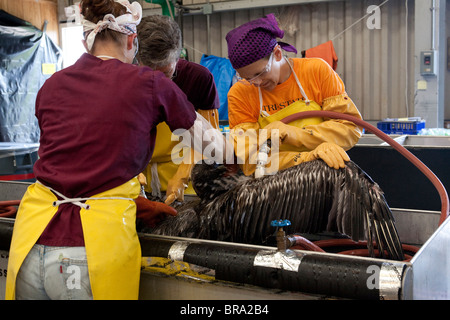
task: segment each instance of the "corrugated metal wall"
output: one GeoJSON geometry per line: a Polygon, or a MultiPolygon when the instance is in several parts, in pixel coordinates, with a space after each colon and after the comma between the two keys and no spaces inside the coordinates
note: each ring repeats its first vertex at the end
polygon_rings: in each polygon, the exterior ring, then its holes
{"type": "Polygon", "coordinates": [[[295,46],[299,52],[315,46],[332,39],[339,59],[337,71],[346,84],[347,91],[361,112],[365,120],[374,121],[389,117],[413,116],[414,101],[414,59],[414,2],[410,0],[391,0],[386,2],[381,0],[348,0],[257,9],[251,9],[213,13],[210,18],[210,37],[208,37],[207,19],[206,15],[188,15],[183,17],[183,33],[185,46],[188,51],[190,60],[199,62],[202,55],[208,53],[208,38],[210,42],[211,54],[222,57],[227,57],[226,34],[233,28],[241,24],[269,13],[275,13],[286,33],[283,40],[295,46]],[[380,29],[369,29],[366,21],[375,14],[366,12],[370,5],[381,5],[380,17],[381,21],[380,29]]]}

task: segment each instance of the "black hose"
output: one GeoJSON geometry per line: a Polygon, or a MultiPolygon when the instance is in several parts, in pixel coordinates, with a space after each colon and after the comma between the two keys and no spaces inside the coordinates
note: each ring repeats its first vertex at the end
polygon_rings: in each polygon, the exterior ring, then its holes
{"type": "Polygon", "coordinates": [[[369,270],[382,270],[389,273],[391,280],[395,279],[397,286],[389,284],[389,299],[401,299],[401,283],[408,265],[403,262],[367,259],[343,255],[333,255],[321,253],[308,253],[290,250],[284,251],[272,250],[261,247],[196,240],[192,242],[153,236],[149,235],[140,236],[140,240],[143,256],[161,257],[185,262],[215,270],[215,279],[237,283],[254,285],[267,288],[292,291],[353,299],[381,299],[386,298],[381,278],[369,270]],[[367,285],[373,280],[380,282],[380,286],[367,285]]]}

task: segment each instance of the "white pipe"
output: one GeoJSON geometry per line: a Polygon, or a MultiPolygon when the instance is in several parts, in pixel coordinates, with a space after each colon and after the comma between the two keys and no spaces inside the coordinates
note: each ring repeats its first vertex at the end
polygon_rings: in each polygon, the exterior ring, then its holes
{"type": "Polygon", "coordinates": [[[436,0],[432,0],[432,9],[431,7],[432,15],[432,25],[431,46],[431,50],[435,50],[435,45],[436,27],[436,0]]]}

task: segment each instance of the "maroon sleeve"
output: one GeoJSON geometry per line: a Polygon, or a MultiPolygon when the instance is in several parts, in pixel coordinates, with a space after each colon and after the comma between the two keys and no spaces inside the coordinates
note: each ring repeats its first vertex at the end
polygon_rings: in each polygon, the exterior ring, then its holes
{"type": "Polygon", "coordinates": [[[172,131],[179,129],[188,129],[192,127],[196,118],[195,108],[187,98],[186,94],[176,85],[161,72],[157,72],[155,76],[155,85],[157,85],[159,94],[153,96],[155,105],[161,106],[160,107],[163,112],[163,118],[161,120],[166,122],[171,130],[172,131]],[[164,90],[160,89],[164,88],[164,90]]]}
{"type": "Polygon", "coordinates": [[[219,97],[212,73],[205,67],[196,63],[184,60],[180,60],[177,65],[176,74],[173,80],[187,96],[188,100],[193,104],[196,110],[201,109],[203,110],[218,109],[220,105],[219,97]]]}

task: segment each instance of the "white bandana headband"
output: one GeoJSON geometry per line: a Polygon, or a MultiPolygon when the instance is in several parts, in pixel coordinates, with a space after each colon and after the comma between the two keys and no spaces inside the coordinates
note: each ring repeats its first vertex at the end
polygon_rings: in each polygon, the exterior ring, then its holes
{"type": "Polygon", "coordinates": [[[114,17],[114,15],[110,14],[105,15],[103,19],[96,24],[83,18],[82,21],[83,27],[83,31],[89,34],[86,39],[86,43],[88,47],[89,51],[91,50],[97,34],[105,29],[110,29],[127,35],[136,34],[136,26],[140,23],[142,16],[142,6],[137,2],[133,2],[131,5],[128,0],[114,0],[127,8],[127,13],[124,14],[118,17],[114,17]]]}

